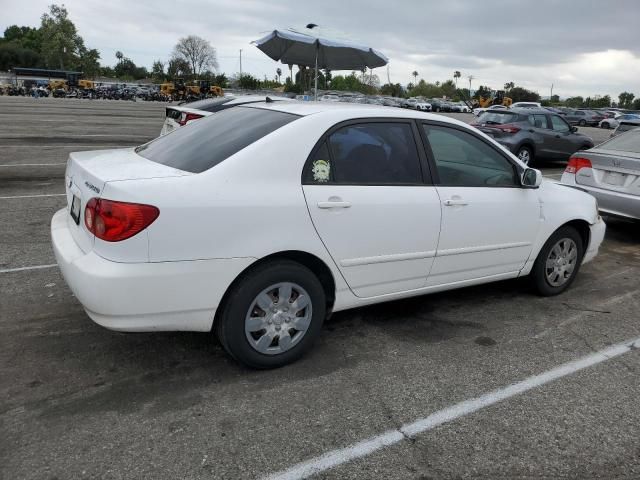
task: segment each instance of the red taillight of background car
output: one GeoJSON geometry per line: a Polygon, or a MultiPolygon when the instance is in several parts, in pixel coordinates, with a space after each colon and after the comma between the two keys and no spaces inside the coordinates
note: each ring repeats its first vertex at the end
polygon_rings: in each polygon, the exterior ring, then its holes
{"type": "Polygon", "coordinates": [[[511,124],[503,124],[499,125],[492,125],[492,128],[495,128],[505,133],[513,134],[518,132],[521,130],[518,126],[511,124]]]}
{"type": "Polygon", "coordinates": [[[86,228],[98,238],[110,242],[117,242],[130,238],[146,228],[156,220],[160,213],[158,208],[150,205],[114,201],[104,199],[91,198],[86,205],[84,219],[86,228]]]}
{"type": "Polygon", "coordinates": [[[586,158],[578,157],[572,157],[569,161],[565,170],[565,173],[575,174],[582,168],[592,168],[592,164],[590,160],[586,158]]]}
{"type": "Polygon", "coordinates": [[[189,121],[195,120],[203,117],[203,115],[192,113],[183,112],[180,117],[178,123],[182,126],[186,125],[189,121]]]}

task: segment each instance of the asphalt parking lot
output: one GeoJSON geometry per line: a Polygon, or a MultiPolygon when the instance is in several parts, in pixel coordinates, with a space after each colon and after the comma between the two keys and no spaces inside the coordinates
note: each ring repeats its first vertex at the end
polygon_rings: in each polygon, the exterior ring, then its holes
{"type": "MultiPolygon", "coordinates": [[[[275,478],[301,478],[306,466],[295,466],[310,459],[318,478],[401,479],[480,478],[640,478],[640,381],[640,226],[611,218],[599,257],[583,268],[571,289],[560,297],[542,298],[531,293],[525,280],[509,281],[389,303],[335,314],[325,325],[322,336],[310,354],[291,366],[272,371],[250,371],[229,360],[211,335],[186,333],[124,334],[108,331],[91,322],[66,286],[55,264],[49,238],[49,222],[54,212],[64,206],[64,166],[69,151],[138,145],[159,134],[165,106],[157,103],[0,97],[0,472],[0,479],[134,478],[173,479],[250,479],[285,471],[275,478]],[[410,434],[405,426],[449,412],[448,420],[410,434]],[[525,386],[513,395],[481,397],[518,382],[525,386]],[[536,376],[563,365],[562,374],[545,383],[536,376]],[[615,355],[602,349],[621,342],[630,345],[615,355]],[[584,357],[598,359],[590,363],[564,364],[584,357]],[[384,449],[370,446],[390,438],[384,449]],[[462,402],[483,398],[484,404],[462,402]]],[[[558,179],[564,167],[561,161],[539,164],[547,176],[558,179]]],[[[583,128],[597,143],[608,137],[608,131],[583,128]]],[[[470,120],[471,114],[451,114],[470,120]]]]}

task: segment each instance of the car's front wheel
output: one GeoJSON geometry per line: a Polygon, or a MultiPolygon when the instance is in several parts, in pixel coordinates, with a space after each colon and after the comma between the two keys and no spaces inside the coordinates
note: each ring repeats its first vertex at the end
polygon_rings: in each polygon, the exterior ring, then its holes
{"type": "Polygon", "coordinates": [[[586,120],[583,119],[578,122],[578,125],[583,127],[587,125],[587,124],[586,120]]]}
{"type": "Polygon", "coordinates": [[[526,146],[521,146],[518,150],[516,154],[517,157],[526,165],[531,165],[533,162],[533,152],[530,147],[526,146]]]}
{"type": "Polygon", "coordinates": [[[570,226],[564,226],[552,234],[542,248],[534,264],[531,275],[534,284],[538,292],[545,297],[559,294],[566,290],[574,280],[579,270],[584,253],[584,248],[582,238],[576,229],[570,226]]]}
{"type": "Polygon", "coordinates": [[[326,314],[326,296],[322,285],[316,276],[307,268],[299,263],[287,260],[280,260],[260,265],[243,276],[232,288],[226,298],[220,315],[216,322],[217,335],[225,350],[238,361],[250,367],[262,369],[279,367],[295,361],[307,351],[319,334],[326,314]]]}

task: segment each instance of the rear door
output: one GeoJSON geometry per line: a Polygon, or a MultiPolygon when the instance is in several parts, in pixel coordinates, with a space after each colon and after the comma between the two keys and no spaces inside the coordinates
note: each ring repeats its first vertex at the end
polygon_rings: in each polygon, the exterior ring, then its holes
{"type": "Polygon", "coordinates": [[[552,146],[553,154],[556,157],[565,159],[572,154],[579,148],[575,140],[574,135],[569,124],[558,115],[550,115],[549,119],[553,130],[550,142],[552,146]]]}
{"type": "Polygon", "coordinates": [[[553,157],[557,156],[555,141],[555,135],[548,122],[547,114],[537,113],[535,114],[529,114],[527,117],[528,125],[528,132],[533,135],[531,136],[535,143],[536,155],[546,157],[553,157]]]}
{"type": "Polygon", "coordinates": [[[440,230],[441,208],[437,190],[430,182],[423,151],[418,150],[416,125],[409,120],[364,120],[342,124],[329,132],[310,155],[303,174],[303,189],[311,219],[320,237],[352,291],[359,297],[370,297],[420,288],[424,286],[436,252],[440,230]]]}

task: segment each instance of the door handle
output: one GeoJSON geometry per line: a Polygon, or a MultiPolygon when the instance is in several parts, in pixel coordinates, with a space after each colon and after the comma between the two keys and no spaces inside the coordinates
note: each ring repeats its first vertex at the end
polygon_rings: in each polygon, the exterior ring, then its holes
{"type": "Polygon", "coordinates": [[[529,129],[528,132],[533,133],[536,131],[533,129],[529,129]]]}
{"type": "Polygon", "coordinates": [[[448,199],[443,202],[445,206],[464,206],[469,205],[467,204],[469,203],[462,199],[448,199]]]}
{"type": "Polygon", "coordinates": [[[321,209],[342,208],[348,208],[352,207],[350,202],[342,201],[336,201],[338,200],[333,201],[329,200],[331,201],[322,201],[317,203],[317,207],[321,209]]]}

